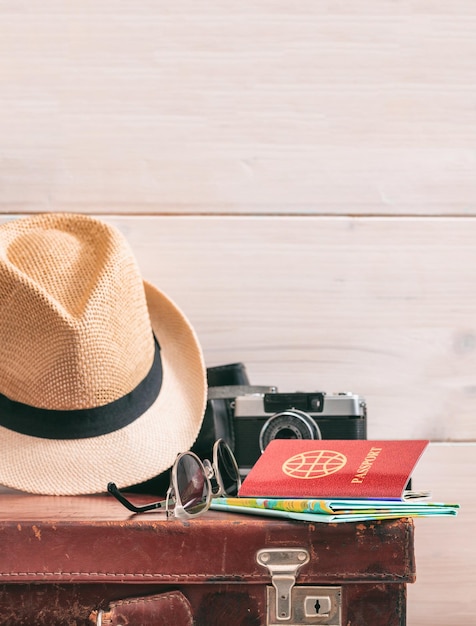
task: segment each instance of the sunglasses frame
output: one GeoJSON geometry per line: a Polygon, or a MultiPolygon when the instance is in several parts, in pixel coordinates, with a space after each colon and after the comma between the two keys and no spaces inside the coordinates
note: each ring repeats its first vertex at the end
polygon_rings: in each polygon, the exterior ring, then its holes
{"type": "Polygon", "coordinates": [[[195,453],[188,451],[179,454],[176,459],[172,468],[171,479],[171,483],[167,491],[165,503],[166,514],[167,518],[175,517],[178,519],[188,519],[196,517],[202,513],[209,509],[213,494],[210,479],[210,471],[195,453]],[[180,461],[186,457],[192,457],[201,469],[204,480],[204,486],[207,490],[205,504],[195,513],[189,513],[186,508],[181,499],[178,484],[178,469],[180,461]],[[173,502],[173,507],[169,506],[173,502]]]}
{"type": "Polygon", "coordinates": [[[241,482],[238,465],[230,447],[223,439],[219,439],[214,442],[213,450],[212,463],[208,460],[202,461],[194,452],[188,451],[178,454],[171,469],[171,480],[165,499],[145,505],[135,505],[125,497],[113,482],[108,483],[106,490],[130,511],[137,514],[159,509],[165,509],[167,518],[188,519],[195,518],[209,509],[212,498],[228,495],[223,480],[219,467],[219,452],[221,447],[232,465],[232,469],[235,473],[236,491],[240,488],[241,482]],[[206,500],[203,507],[197,513],[189,513],[186,507],[180,498],[180,493],[178,487],[178,469],[180,460],[187,456],[192,457],[202,472],[204,480],[204,485],[207,489],[206,500]],[[219,490],[212,490],[211,479],[215,480],[219,490]]]}
{"type": "Polygon", "coordinates": [[[236,488],[237,493],[241,485],[241,479],[238,464],[234,455],[229,445],[221,438],[216,440],[213,447],[212,456],[213,461],[211,467],[210,466],[210,462],[205,460],[203,463],[206,469],[209,466],[212,473],[209,478],[214,478],[218,486],[218,491],[212,491],[212,497],[218,497],[230,495],[237,495],[235,494],[228,494],[223,479],[223,475],[219,468],[219,461],[218,457],[220,446],[228,456],[228,458],[232,465],[235,476],[236,488]]]}

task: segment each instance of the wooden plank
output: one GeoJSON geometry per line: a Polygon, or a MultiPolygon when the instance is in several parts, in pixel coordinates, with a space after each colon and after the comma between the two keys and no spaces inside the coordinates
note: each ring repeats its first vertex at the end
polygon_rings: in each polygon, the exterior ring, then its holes
{"type": "Polygon", "coordinates": [[[476,269],[475,257],[476,219],[447,219],[224,217],[115,217],[106,219],[120,228],[130,242],[145,277],[169,294],[184,310],[198,333],[208,366],[237,361],[246,363],[252,383],[276,385],[281,391],[352,391],[367,399],[370,438],[427,438],[438,441],[476,439],[476,394],[473,373],[476,369],[475,297],[476,269]]]}
{"type": "Polygon", "coordinates": [[[450,624],[474,624],[474,591],[476,584],[476,544],[474,540],[474,533],[476,518],[476,493],[474,487],[476,480],[476,444],[432,444],[425,452],[414,473],[414,486],[431,489],[434,501],[458,502],[461,508],[456,518],[416,519],[415,544],[417,575],[416,583],[408,587],[408,626],[446,626],[450,624]]]}
{"type": "Polygon", "coordinates": [[[475,214],[476,164],[472,154],[476,135],[475,89],[476,13],[470,0],[449,3],[424,1],[333,3],[239,3],[239,7],[217,0],[199,4],[184,0],[171,6],[148,2],[62,2],[54,0],[40,3],[3,3],[0,9],[0,135],[0,210],[6,212],[62,209],[113,213],[211,213],[442,214],[475,214]]]}
{"type": "Polygon", "coordinates": [[[398,437],[463,440],[476,438],[476,397],[473,372],[476,368],[476,332],[474,326],[476,268],[474,247],[476,219],[268,218],[131,218],[121,217],[110,220],[124,232],[134,249],[145,276],[176,300],[189,316],[198,332],[208,365],[245,361],[252,383],[277,385],[283,391],[305,390],[352,391],[367,398],[369,417],[369,436],[387,438],[398,437]]]}

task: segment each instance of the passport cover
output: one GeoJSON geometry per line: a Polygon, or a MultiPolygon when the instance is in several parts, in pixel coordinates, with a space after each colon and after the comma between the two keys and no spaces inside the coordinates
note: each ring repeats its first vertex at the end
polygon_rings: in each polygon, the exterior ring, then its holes
{"type": "Polygon", "coordinates": [[[276,439],[271,441],[243,481],[238,496],[243,497],[315,498],[369,498],[393,500],[403,500],[405,488],[418,461],[428,444],[429,440],[328,440],[276,439]]]}

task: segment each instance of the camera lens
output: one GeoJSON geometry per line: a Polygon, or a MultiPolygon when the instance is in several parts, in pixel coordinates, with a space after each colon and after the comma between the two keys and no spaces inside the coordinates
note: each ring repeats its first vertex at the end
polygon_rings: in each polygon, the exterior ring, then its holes
{"type": "Polygon", "coordinates": [[[275,439],[322,439],[320,429],[315,421],[308,413],[294,409],[289,410],[277,413],[269,418],[263,426],[260,433],[259,442],[261,452],[263,452],[269,442],[275,439]]]}

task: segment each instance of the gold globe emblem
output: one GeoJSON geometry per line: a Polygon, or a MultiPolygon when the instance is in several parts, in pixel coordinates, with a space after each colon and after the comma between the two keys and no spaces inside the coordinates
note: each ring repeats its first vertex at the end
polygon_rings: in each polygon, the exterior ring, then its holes
{"type": "Polygon", "coordinates": [[[300,453],[291,457],[283,463],[282,470],[287,476],[303,480],[321,478],[336,473],[344,467],[347,461],[346,456],[339,452],[328,450],[314,450],[300,453]]]}

